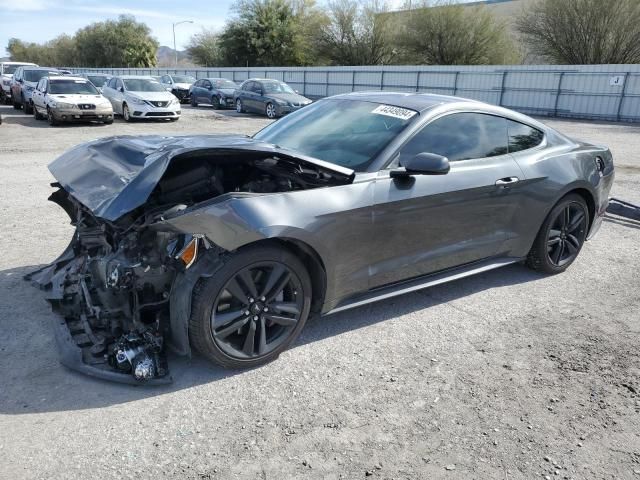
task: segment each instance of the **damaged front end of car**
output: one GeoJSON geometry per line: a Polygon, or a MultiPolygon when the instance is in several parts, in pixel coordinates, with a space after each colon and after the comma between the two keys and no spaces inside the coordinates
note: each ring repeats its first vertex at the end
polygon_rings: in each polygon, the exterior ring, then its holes
{"type": "Polygon", "coordinates": [[[298,161],[267,146],[246,138],[190,137],[173,138],[161,137],[115,137],[75,148],[51,164],[50,169],[58,182],[51,185],[57,189],[49,198],[67,212],[76,231],[69,246],[52,264],[28,275],[27,279],[45,291],[46,298],[59,315],[55,330],[63,365],[96,377],[128,383],[167,383],[171,381],[166,355],[168,348],[179,354],[189,354],[188,323],[192,290],[200,278],[215,274],[217,260],[228,252],[201,232],[249,230],[249,226],[228,225],[234,204],[250,197],[348,183],[353,179],[348,172],[333,171],[322,165],[298,161]],[[186,228],[175,221],[184,216],[190,219],[186,228]],[[208,228],[198,228],[202,216],[208,228]],[[215,213],[201,214],[212,207],[215,213]]]}

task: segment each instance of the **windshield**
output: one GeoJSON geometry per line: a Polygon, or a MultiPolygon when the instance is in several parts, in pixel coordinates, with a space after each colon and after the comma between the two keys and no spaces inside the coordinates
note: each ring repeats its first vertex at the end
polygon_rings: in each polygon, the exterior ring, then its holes
{"type": "Polygon", "coordinates": [[[191,84],[195,83],[196,79],[194,77],[190,76],[173,76],[173,82],[176,83],[186,83],[191,84]]]}
{"type": "Polygon", "coordinates": [[[102,87],[107,80],[109,78],[106,76],[102,76],[88,75],[87,77],[91,83],[97,87],[102,87]]]}
{"type": "Polygon", "coordinates": [[[166,92],[166,88],[157,82],[153,80],[147,79],[123,79],[126,90],[130,91],[139,92],[166,92]]]}
{"type": "Polygon", "coordinates": [[[99,95],[99,93],[91,82],[80,80],[51,80],[49,86],[49,94],[65,94],[69,95],[76,94],[95,95],[99,95]]]}
{"type": "Polygon", "coordinates": [[[237,84],[231,81],[227,80],[218,80],[214,82],[215,88],[221,89],[222,88],[237,88],[237,84]]]}
{"type": "Polygon", "coordinates": [[[22,66],[22,64],[7,64],[3,65],[3,73],[6,74],[13,74],[18,67],[22,66]]]}
{"type": "Polygon", "coordinates": [[[56,71],[38,70],[25,70],[23,77],[25,81],[34,82],[38,82],[42,77],[50,75],[60,75],[60,72],[56,71]]]}
{"type": "Polygon", "coordinates": [[[296,93],[290,86],[285,83],[277,81],[263,81],[262,84],[263,90],[265,94],[274,93],[296,93]]]}
{"type": "Polygon", "coordinates": [[[379,153],[418,116],[416,111],[365,101],[341,99],[323,100],[305,107],[273,123],[256,134],[254,138],[302,153],[306,155],[358,171],[364,171],[379,153]]]}

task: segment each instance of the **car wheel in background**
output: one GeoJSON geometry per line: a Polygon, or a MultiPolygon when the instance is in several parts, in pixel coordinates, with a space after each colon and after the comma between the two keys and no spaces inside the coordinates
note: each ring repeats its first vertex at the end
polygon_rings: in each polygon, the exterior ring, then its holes
{"type": "Polygon", "coordinates": [[[275,246],[256,245],[239,251],[226,259],[214,276],[202,280],[195,289],[189,326],[189,335],[192,346],[211,361],[228,368],[246,368],[258,366],[273,360],[295,340],[304,326],[310,311],[312,290],[310,277],[301,261],[289,251],[275,246]]]}
{"type": "Polygon", "coordinates": [[[125,103],[123,103],[123,117],[126,122],[131,122],[132,120],[129,109],[128,105],[125,103]]]}
{"type": "Polygon", "coordinates": [[[19,103],[14,100],[13,101],[13,108],[17,110],[19,110],[21,107],[20,103],[19,103]]]}
{"type": "Polygon", "coordinates": [[[587,235],[589,223],[589,212],[584,198],[577,194],[569,194],[559,201],[547,217],[540,230],[528,255],[527,264],[532,269],[552,274],[563,272],[575,261],[583,245],[587,235]]]}
{"type": "Polygon", "coordinates": [[[220,110],[220,100],[218,96],[214,95],[211,99],[211,103],[214,109],[218,110],[219,108],[220,110]]]}
{"type": "Polygon", "coordinates": [[[244,111],[242,101],[238,98],[236,101],[236,112],[239,113],[243,113],[244,111]]]}
{"type": "Polygon", "coordinates": [[[193,107],[197,107],[198,105],[198,104],[194,96],[192,95],[190,99],[190,105],[193,107]]]}
{"type": "Polygon", "coordinates": [[[111,119],[106,120],[103,122],[105,125],[109,125],[113,124],[114,121],[112,117],[111,119]]]}
{"type": "Polygon", "coordinates": [[[266,116],[271,119],[275,119],[277,115],[276,108],[273,103],[267,103],[265,110],[266,116]]]}
{"type": "Polygon", "coordinates": [[[23,101],[23,110],[25,114],[30,115],[33,113],[33,104],[29,101],[24,101],[24,98],[23,101]]]}
{"type": "Polygon", "coordinates": [[[47,120],[50,126],[56,126],[59,124],[57,120],[55,118],[53,114],[49,108],[47,108],[47,120]]]}

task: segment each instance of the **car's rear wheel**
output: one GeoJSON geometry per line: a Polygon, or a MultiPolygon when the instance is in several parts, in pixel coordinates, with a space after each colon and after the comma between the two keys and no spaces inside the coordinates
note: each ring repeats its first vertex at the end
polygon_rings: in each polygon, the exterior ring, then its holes
{"type": "Polygon", "coordinates": [[[275,119],[277,115],[277,112],[275,106],[271,103],[267,103],[265,110],[266,116],[271,119],[275,119]]]}
{"type": "Polygon", "coordinates": [[[589,224],[589,210],[583,197],[577,194],[569,194],[559,201],[549,214],[542,226],[527,259],[527,264],[530,268],[552,274],[563,272],[574,262],[582,248],[587,235],[589,224]]]}
{"type": "Polygon", "coordinates": [[[128,105],[125,103],[123,103],[123,117],[126,122],[130,122],[133,120],[132,119],[128,105]]]}
{"type": "Polygon", "coordinates": [[[273,360],[295,340],[304,326],[310,311],[312,290],[310,277],[301,261],[289,251],[273,246],[255,246],[239,251],[227,259],[214,276],[203,280],[196,288],[193,299],[189,331],[190,342],[195,349],[212,361],[227,368],[247,368],[257,366],[273,360]]]}
{"type": "Polygon", "coordinates": [[[220,103],[220,99],[217,95],[213,95],[215,96],[212,96],[211,103],[214,109],[220,109],[221,104],[220,103]]]}
{"type": "Polygon", "coordinates": [[[33,113],[33,107],[30,102],[25,100],[22,96],[23,111],[25,114],[30,115],[33,113]]]}
{"type": "Polygon", "coordinates": [[[243,113],[244,111],[242,101],[238,98],[236,101],[236,112],[239,113],[243,113]]]}

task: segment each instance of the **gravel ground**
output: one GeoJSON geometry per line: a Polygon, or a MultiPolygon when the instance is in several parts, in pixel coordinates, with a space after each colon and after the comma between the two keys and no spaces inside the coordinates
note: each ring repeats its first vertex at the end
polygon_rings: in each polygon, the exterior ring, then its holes
{"type": "MultiPolygon", "coordinates": [[[[0,126],[0,388],[0,479],[170,478],[191,479],[383,478],[510,479],[579,479],[640,478],[640,359],[637,340],[640,327],[640,223],[609,217],[597,237],[586,245],[579,259],[563,276],[541,276],[517,265],[322,319],[311,320],[299,341],[275,362],[251,371],[227,372],[196,358],[172,364],[176,382],[165,388],[142,388],[97,381],[65,369],[59,364],[50,326],[53,317],[41,293],[20,279],[23,274],[51,260],[64,249],[72,232],[62,210],[46,201],[52,179],[45,166],[69,147],[88,140],[114,134],[234,132],[253,132],[269,122],[257,117],[186,108],[178,123],[145,123],[51,128],[9,108],[0,107],[5,122],[0,126]]],[[[546,120],[566,134],[610,145],[617,163],[615,195],[640,204],[640,126],[546,120]]]]}

